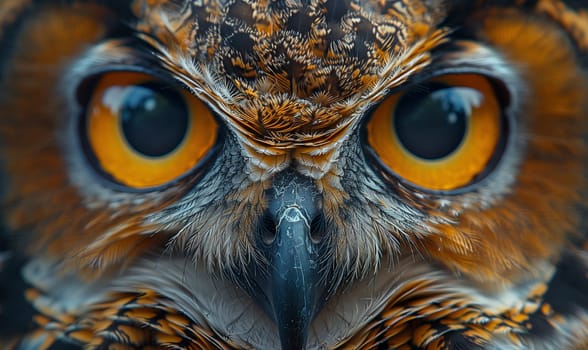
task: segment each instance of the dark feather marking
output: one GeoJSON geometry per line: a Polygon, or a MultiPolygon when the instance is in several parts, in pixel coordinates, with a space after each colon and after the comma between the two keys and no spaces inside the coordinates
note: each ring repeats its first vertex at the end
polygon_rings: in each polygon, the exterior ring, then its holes
{"type": "Polygon", "coordinates": [[[6,263],[0,271],[0,338],[8,335],[8,337],[28,332],[34,329],[33,317],[37,312],[33,307],[25,298],[24,293],[30,286],[23,279],[21,275],[21,269],[25,262],[25,259],[21,257],[11,257],[6,263]]]}
{"type": "Polygon", "coordinates": [[[544,301],[552,306],[554,311],[565,316],[575,313],[580,310],[588,311],[588,266],[576,256],[571,254],[565,254],[556,267],[556,273],[549,284],[548,289],[544,297],[544,301]]]}
{"type": "Polygon", "coordinates": [[[79,345],[68,342],[66,341],[58,340],[53,343],[52,344],[47,350],[79,350],[83,349],[83,347],[79,345]]]}

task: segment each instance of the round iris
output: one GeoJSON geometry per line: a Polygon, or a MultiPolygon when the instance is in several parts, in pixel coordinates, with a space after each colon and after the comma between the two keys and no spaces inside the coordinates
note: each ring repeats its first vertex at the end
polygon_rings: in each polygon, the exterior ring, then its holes
{"type": "Polygon", "coordinates": [[[122,103],[121,116],[122,130],[128,144],[138,153],[151,157],[161,157],[174,151],[182,142],[186,136],[189,124],[189,110],[183,98],[179,92],[157,83],[148,83],[132,87],[126,94],[122,103]]]}

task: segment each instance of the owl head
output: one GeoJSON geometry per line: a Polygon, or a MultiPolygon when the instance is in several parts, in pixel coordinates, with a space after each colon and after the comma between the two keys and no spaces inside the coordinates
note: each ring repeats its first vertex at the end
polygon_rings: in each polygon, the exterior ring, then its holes
{"type": "MultiPolygon", "coordinates": [[[[7,224],[24,254],[52,266],[46,275],[74,275],[85,283],[108,280],[147,260],[181,259],[185,270],[198,269],[243,291],[277,324],[283,349],[303,348],[311,322],[332,299],[380,274],[392,274],[401,281],[420,273],[440,271],[487,294],[514,288],[546,273],[555,259],[584,236],[588,179],[588,83],[585,59],[588,29],[572,25],[586,22],[586,14],[564,13],[557,0],[502,6],[507,2],[310,0],[306,1],[140,1],[44,3],[32,8],[4,54],[0,94],[0,153],[5,176],[4,211],[7,224]]],[[[20,10],[24,1],[5,7],[20,10]]]]}

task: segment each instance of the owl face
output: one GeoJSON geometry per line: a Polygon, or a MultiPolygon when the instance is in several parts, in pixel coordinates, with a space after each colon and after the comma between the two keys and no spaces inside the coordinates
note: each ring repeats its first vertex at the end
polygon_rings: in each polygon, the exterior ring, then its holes
{"type": "MultiPolygon", "coordinates": [[[[423,278],[434,282],[432,289],[472,289],[472,302],[484,304],[481,295],[501,296],[553,272],[553,263],[578,237],[586,207],[588,111],[588,79],[577,54],[578,39],[570,36],[550,17],[550,5],[539,6],[540,17],[523,8],[465,5],[450,1],[161,1],[134,1],[130,4],[100,5],[84,1],[71,5],[41,5],[33,10],[5,62],[2,84],[0,133],[6,178],[5,209],[7,223],[37,262],[50,267],[41,271],[30,268],[27,275],[32,284],[58,273],[97,299],[110,287],[96,287],[106,281],[121,290],[124,284],[152,288],[171,299],[190,299],[218,285],[227,290],[219,293],[220,305],[238,294],[240,303],[269,319],[254,335],[233,338],[237,342],[253,343],[273,331],[284,349],[299,349],[308,344],[320,345],[333,323],[331,315],[341,313],[351,326],[332,335],[330,346],[351,336],[369,317],[368,312],[353,314],[343,308],[358,305],[364,285],[370,285],[373,303],[363,309],[373,312],[399,287],[423,278]],[[312,322],[325,324],[309,334],[312,322]]],[[[230,322],[205,320],[215,332],[231,335],[230,322]]],[[[203,310],[183,311],[204,319],[203,310]]]]}

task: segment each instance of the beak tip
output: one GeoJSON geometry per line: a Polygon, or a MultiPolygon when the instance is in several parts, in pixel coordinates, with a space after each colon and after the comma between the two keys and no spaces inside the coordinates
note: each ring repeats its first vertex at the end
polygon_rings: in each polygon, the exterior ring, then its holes
{"type": "Polygon", "coordinates": [[[298,320],[284,320],[283,323],[279,321],[279,333],[282,350],[301,350],[306,348],[306,346],[308,335],[309,322],[304,322],[307,324],[301,324],[298,320]]]}
{"type": "Polygon", "coordinates": [[[273,296],[273,315],[279,331],[279,335],[282,346],[282,350],[300,350],[306,348],[309,327],[317,311],[318,301],[315,294],[317,286],[312,285],[310,286],[306,285],[302,286],[295,283],[294,285],[290,284],[283,285],[279,290],[275,290],[273,296]]]}

